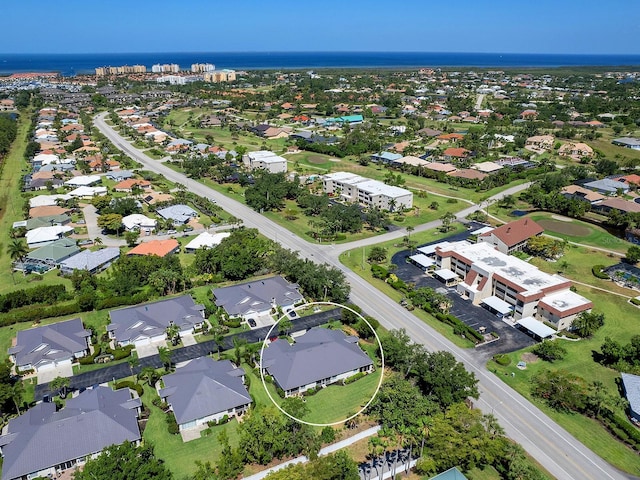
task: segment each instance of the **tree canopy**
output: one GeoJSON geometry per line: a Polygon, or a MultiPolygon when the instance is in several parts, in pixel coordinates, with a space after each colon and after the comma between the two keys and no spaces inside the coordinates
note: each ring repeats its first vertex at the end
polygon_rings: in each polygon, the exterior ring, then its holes
{"type": "Polygon", "coordinates": [[[102,454],[93,460],[89,460],[82,470],[78,470],[74,475],[74,480],[172,480],[172,475],[163,462],[155,457],[153,449],[150,445],[135,447],[129,441],[119,445],[113,445],[103,450],[102,454]]]}

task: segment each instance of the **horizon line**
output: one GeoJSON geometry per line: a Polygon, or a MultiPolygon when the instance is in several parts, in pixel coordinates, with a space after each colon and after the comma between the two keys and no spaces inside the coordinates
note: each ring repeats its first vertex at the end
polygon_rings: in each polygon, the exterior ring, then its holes
{"type": "Polygon", "coordinates": [[[0,55],[124,55],[130,55],[177,54],[279,54],[283,53],[288,54],[315,54],[319,53],[330,54],[363,54],[368,53],[399,54],[454,54],[495,55],[544,55],[565,56],[569,55],[576,56],[640,56],[640,52],[636,53],[571,53],[565,52],[561,53],[545,52],[496,52],[433,51],[411,50],[235,50],[213,51],[185,50],[183,51],[125,51],[103,52],[0,52],[0,55]]]}

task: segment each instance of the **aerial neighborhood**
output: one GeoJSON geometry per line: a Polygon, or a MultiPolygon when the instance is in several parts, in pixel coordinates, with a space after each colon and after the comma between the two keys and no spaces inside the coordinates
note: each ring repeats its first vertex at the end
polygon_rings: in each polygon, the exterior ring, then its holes
{"type": "Polygon", "coordinates": [[[640,106],[640,72],[632,69],[411,68],[382,70],[231,70],[204,61],[185,66],[161,62],[151,65],[95,66],[95,72],[68,77],[50,74],[0,76],[1,227],[0,347],[6,354],[0,368],[0,445],[2,480],[67,477],[88,480],[99,470],[114,471],[141,459],[162,479],[393,478],[412,469],[411,478],[551,479],[556,475],[519,430],[536,410],[535,436],[565,447],[557,432],[566,430],[580,448],[626,474],[637,474],[640,439],[640,106]],[[332,477],[316,474],[330,464],[345,471],[332,477]],[[515,405],[512,388],[524,403],[515,405]]]}

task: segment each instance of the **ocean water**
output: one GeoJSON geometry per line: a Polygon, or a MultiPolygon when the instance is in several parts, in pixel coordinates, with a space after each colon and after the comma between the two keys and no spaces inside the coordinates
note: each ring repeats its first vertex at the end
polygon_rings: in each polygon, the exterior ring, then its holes
{"type": "Polygon", "coordinates": [[[388,68],[429,67],[494,67],[498,68],[517,67],[605,66],[640,66],[640,55],[595,55],[547,54],[454,53],[402,52],[240,52],[236,53],[194,52],[178,53],[31,54],[0,54],[0,74],[27,72],[58,72],[64,75],[92,73],[96,67],[141,64],[149,68],[156,63],[178,63],[182,69],[189,69],[192,63],[214,63],[218,69],[227,68],[239,70],[319,68],[388,68]]]}

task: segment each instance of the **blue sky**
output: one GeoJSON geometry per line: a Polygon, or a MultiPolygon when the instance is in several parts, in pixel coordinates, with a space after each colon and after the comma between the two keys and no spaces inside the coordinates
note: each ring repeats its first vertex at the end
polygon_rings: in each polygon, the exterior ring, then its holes
{"type": "Polygon", "coordinates": [[[461,0],[446,1],[412,0],[279,0],[273,1],[243,0],[109,0],[104,2],[91,0],[68,0],[46,4],[41,0],[8,0],[3,7],[3,41],[0,45],[0,53],[204,52],[265,51],[393,51],[460,52],[619,54],[640,54],[640,0],[489,0],[483,1],[461,0]]]}

